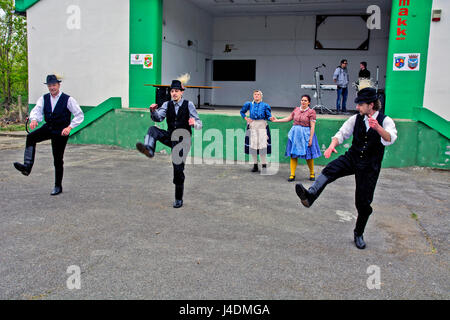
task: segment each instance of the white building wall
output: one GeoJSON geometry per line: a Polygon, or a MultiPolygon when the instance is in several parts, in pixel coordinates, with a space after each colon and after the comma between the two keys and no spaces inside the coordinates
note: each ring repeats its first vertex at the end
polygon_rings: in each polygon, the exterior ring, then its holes
{"type": "MultiPolygon", "coordinates": [[[[309,94],[315,103],[312,90],[299,89],[301,84],[312,84],[314,67],[324,63],[327,67],[320,69],[324,77],[323,84],[333,84],[332,76],[341,59],[346,58],[349,63],[350,82],[356,81],[359,70],[360,61],[366,61],[373,80],[376,76],[376,66],[380,66],[380,88],[384,88],[386,61],[389,31],[389,17],[383,15],[380,30],[371,30],[370,42],[368,51],[345,50],[314,50],[315,24],[315,16],[252,16],[250,17],[218,17],[214,19],[214,59],[256,59],[256,82],[214,82],[212,84],[223,87],[213,91],[213,102],[218,105],[241,105],[252,97],[252,89],[261,89],[264,94],[264,100],[273,107],[281,106],[286,107],[298,104],[301,94],[309,94]],[[236,49],[229,53],[224,53],[225,44],[233,44],[236,49]]],[[[325,91],[322,96],[325,106],[335,109],[336,91],[325,91]]],[[[353,41],[349,38],[349,33],[337,32],[329,36],[340,41],[353,41]]],[[[356,95],[356,91],[350,87],[347,103],[347,109],[354,109],[353,99],[356,95]]]]}
{"type": "Polygon", "coordinates": [[[81,105],[94,106],[111,97],[121,97],[123,106],[128,106],[129,52],[129,0],[46,0],[39,2],[27,10],[29,67],[29,103],[34,104],[40,96],[48,91],[44,84],[47,74],[55,73],[62,76],[62,90],[76,99],[81,105]],[[79,8],[79,15],[80,29],[69,29],[67,23],[73,22],[74,11],[67,13],[69,7],[74,5],[79,8]]]}
{"type": "MultiPolygon", "coordinates": [[[[211,85],[205,82],[205,60],[212,58],[213,28],[213,19],[210,14],[194,5],[190,2],[185,0],[164,0],[163,5],[163,29],[162,52],[162,84],[170,84],[172,80],[185,73],[190,73],[191,79],[187,85],[211,85]],[[188,46],[188,40],[191,40],[193,44],[188,46]]],[[[197,104],[197,90],[193,89],[187,89],[183,96],[197,104]]],[[[209,93],[203,90],[201,94],[202,99],[200,103],[204,103],[204,99],[209,93]]]]}
{"type": "Polygon", "coordinates": [[[441,117],[448,121],[450,120],[450,110],[449,106],[450,96],[449,83],[447,77],[450,73],[450,65],[448,62],[448,54],[450,51],[450,1],[446,0],[434,0],[432,8],[442,10],[441,22],[431,22],[428,53],[427,69],[424,96],[424,106],[441,117]]]}

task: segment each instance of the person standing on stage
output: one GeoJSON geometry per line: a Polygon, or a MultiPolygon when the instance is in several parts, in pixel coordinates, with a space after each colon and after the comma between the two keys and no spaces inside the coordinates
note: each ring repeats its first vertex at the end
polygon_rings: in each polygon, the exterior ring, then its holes
{"type": "Polygon", "coordinates": [[[342,98],[342,112],[346,112],[346,105],[348,93],[349,76],[347,68],[348,64],[347,59],[342,59],[340,65],[336,69],[333,75],[333,79],[337,86],[337,92],[336,109],[339,113],[341,109],[341,96],[342,98]]]}
{"type": "Polygon", "coordinates": [[[397,131],[394,121],[380,112],[380,102],[377,97],[376,89],[368,87],[359,91],[355,100],[359,113],[349,118],[332,139],[331,143],[324,154],[325,158],[330,158],[332,152],[337,153],[335,147],[353,135],[352,145],[347,152],[328,164],[322,171],[313,185],[307,191],[300,182],[296,186],[296,193],[305,207],[310,207],[328,184],[339,178],[350,175],[355,175],[356,188],[355,195],[355,203],[358,215],[354,232],[354,241],[357,248],[362,249],[366,247],[363,237],[366,224],[373,210],[371,206],[375,189],[381,168],[385,147],[393,144],[397,138],[397,131]]]}
{"type": "Polygon", "coordinates": [[[34,163],[36,147],[37,143],[50,139],[51,141],[55,172],[55,183],[54,188],[50,194],[54,196],[62,193],[63,167],[63,159],[66,146],[71,130],[83,122],[84,118],[84,114],[76,100],[72,97],[60,91],[60,82],[55,75],[48,75],[46,81],[49,92],[39,98],[35,106],[30,113],[30,127],[33,131],[27,135],[24,156],[24,164],[15,162],[14,167],[27,177],[30,174],[34,163]],[[34,130],[42,120],[45,120],[45,124],[36,130],[34,130]],[[71,120],[72,115],[75,117],[71,120]]]}
{"type": "Polygon", "coordinates": [[[315,134],[316,114],[315,110],[310,109],[311,99],[309,95],[303,95],[301,98],[301,107],[295,107],[293,112],[287,117],[280,119],[272,118],[272,122],[289,122],[294,120],[294,123],[288,134],[288,143],[287,141],[285,156],[290,157],[290,165],[291,173],[288,181],[290,182],[295,180],[295,173],[298,162],[298,158],[305,159],[309,168],[310,172],[309,180],[314,181],[315,179],[314,166],[314,158],[320,157],[321,153],[317,138],[315,134]]]}
{"type": "Polygon", "coordinates": [[[359,79],[370,79],[370,75],[371,76],[370,72],[367,68],[367,62],[363,61],[361,62],[360,63],[360,70],[358,76],[359,79]]]}
{"type": "Polygon", "coordinates": [[[175,200],[173,204],[173,208],[180,208],[183,204],[183,199],[185,175],[184,176],[185,160],[190,148],[192,131],[191,126],[198,130],[202,128],[202,123],[192,102],[184,99],[183,96],[184,88],[183,83],[188,81],[182,77],[181,80],[173,80],[170,87],[171,100],[164,102],[159,109],[157,103],[150,105],[151,117],[154,122],[162,122],[165,118],[168,126],[168,130],[163,130],[155,126],[151,126],[148,130],[144,143],[138,142],[136,145],[137,150],[151,159],[154,155],[156,142],[159,141],[172,149],[172,160],[174,177],[173,182],[175,186],[175,200]]]}
{"type": "Polygon", "coordinates": [[[249,103],[249,101],[244,104],[240,112],[241,116],[247,123],[247,127],[245,141],[245,154],[251,154],[254,165],[251,171],[254,172],[258,172],[258,155],[259,153],[262,166],[261,173],[266,173],[267,169],[267,160],[266,155],[271,153],[271,145],[270,130],[267,122],[272,118],[270,105],[262,101],[263,99],[263,94],[261,90],[254,90],[253,95],[253,101],[249,103]],[[245,115],[249,110],[249,116],[245,115]]]}

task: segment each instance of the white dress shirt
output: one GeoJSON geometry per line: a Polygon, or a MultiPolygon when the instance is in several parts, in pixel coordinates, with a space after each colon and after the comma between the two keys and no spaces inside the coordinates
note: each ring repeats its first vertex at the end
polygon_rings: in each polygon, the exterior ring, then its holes
{"type": "MultiPolygon", "coordinates": [[[[84,119],[84,114],[76,100],[72,97],[69,97],[67,107],[74,117],[69,125],[72,129],[82,123],[84,119]]],[[[44,115],[44,98],[42,95],[38,100],[35,106],[30,113],[30,121],[35,120],[39,122],[43,121],[44,115]]],[[[55,98],[50,93],[50,99],[52,111],[53,112],[56,105],[62,93],[61,90],[55,98]]]]}
{"type": "MultiPolygon", "coordinates": [[[[352,136],[355,125],[357,114],[356,114],[347,119],[342,126],[333,138],[336,138],[340,144],[345,140],[352,136]]],[[[388,146],[392,144],[396,141],[397,137],[397,130],[394,122],[390,117],[386,116],[381,126],[390,134],[391,141],[386,141],[380,136],[381,142],[384,146],[388,146]]],[[[367,116],[364,116],[364,120],[367,132],[370,128],[368,118],[367,116]]],[[[376,119],[379,113],[377,110],[372,116],[372,118],[376,119]]]]}

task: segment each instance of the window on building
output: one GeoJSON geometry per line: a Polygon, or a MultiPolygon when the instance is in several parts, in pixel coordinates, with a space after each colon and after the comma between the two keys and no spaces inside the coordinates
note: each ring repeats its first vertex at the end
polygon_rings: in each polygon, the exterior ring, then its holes
{"type": "Polygon", "coordinates": [[[213,60],[213,81],[256,81],[256,60],[213,60]]]}

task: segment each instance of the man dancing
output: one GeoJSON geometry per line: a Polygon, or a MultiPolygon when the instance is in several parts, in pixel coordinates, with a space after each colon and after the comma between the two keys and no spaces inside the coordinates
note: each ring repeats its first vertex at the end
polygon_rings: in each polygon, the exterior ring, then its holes
{"type": "Polygon", "coordinates": [[[371,205],[384,153],[384,148],[394,143],[397,138],[397,132],[394,121],[390,118],[379,112],[381,106],[375,89],[368,87],[359,91],[355,100],[359,113],[349,118],[332,139],[331,144],[323,155],[328,159],[332,152],[338,153],[335,148],[346,139],[353,135],[352,145],[346,153],[328,164],[312,186],[307,191],[300,182],[296,186],[296,192],[303,205],[309,208],[328,184],[339,178],[355,174],[356,189],[355,194],[355,203],[358,215],[354,232],[354,241],[357,248],[362,249],[366,247],[363,237],[364,230],[372,210],[371,205]]]}
{"type": "Polygon", "coordinates": [[[154,155],[156,143],[158,141],[172,148],[172,161],[174,173],[173,183],[175,184],[175,200],[173,204],[173,208],[180,208],[183,204],[184,181],[185,177],[184,173],[185,159],[190,148],[191,126],[197,129],[202,129],[202,122],[199,118],[194,104],[190,101],[183,99],[183,94],[184,88],[181,80],[173,80],[170,87],[171,101],[167,101],[158,109],[157,103],[150,106],[152,120],[156,122],[162,122],[166,117],[168,130],[163,130],[155,126],[150,127],[143,143],[139,142],[136,145],[137,150],[151,159],[154,155]],[[182,141],[181,148],[174,148],[182,141]]]}
{"type": "Polygon", "coordinates": [[[36,105],[32,110],[30,114],[30,127],[33,131],[44,118],[46,123],[40,128],[32,132],[27,135],[25,152],[24,153],[24,164],[15,162],[14,167],[27,177],[30,174],[34,163],[35,156],[36,144],[45,140],[51,139],[52,149],[55,171],[55,186],[51,193],[54,197],[62,192],[63,167],[63,159],[65,149],[71,130],[80,124],[84,119],[84,115],[80,107],[74,98],[60,91],[60,82],[55,75],[48,75],[46,82],[49,92],[38,99],[36,105]],[[75,117],[71,120],[72,113],[75,117]]]}

